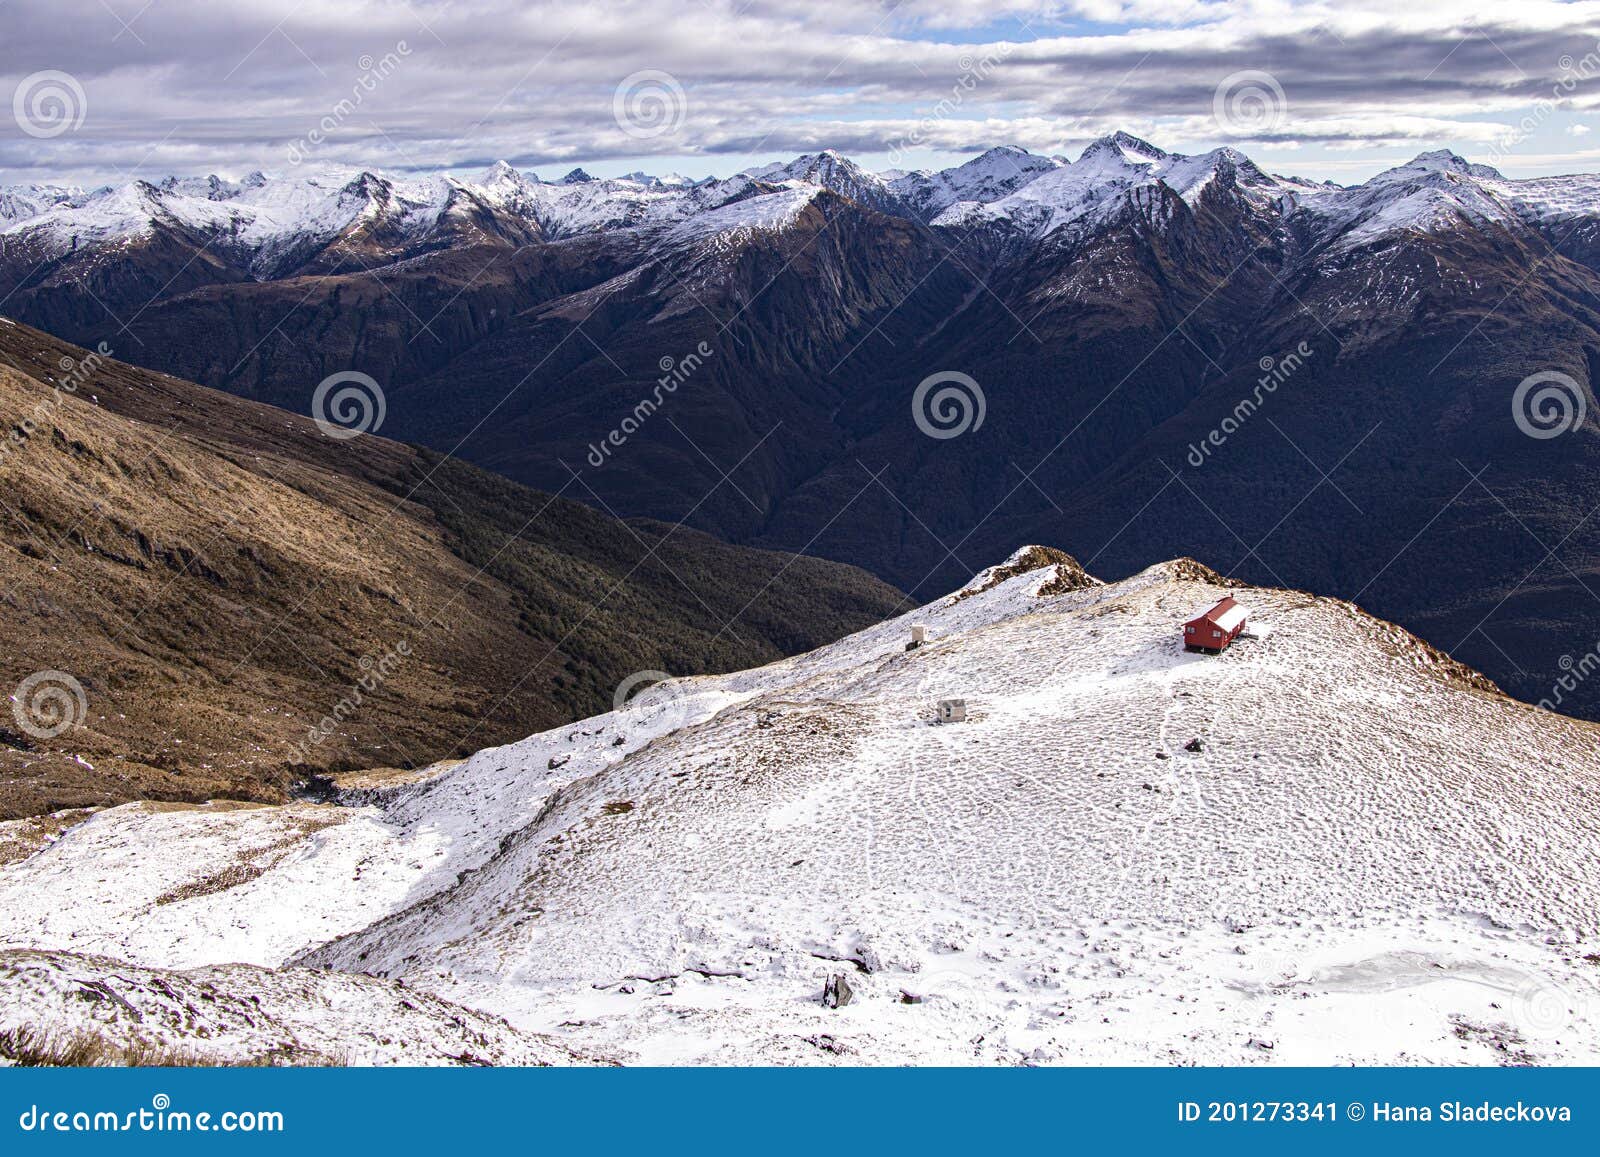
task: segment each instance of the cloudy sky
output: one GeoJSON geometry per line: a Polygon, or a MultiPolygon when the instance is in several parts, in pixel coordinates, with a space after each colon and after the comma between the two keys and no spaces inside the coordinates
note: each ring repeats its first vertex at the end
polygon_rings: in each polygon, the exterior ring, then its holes
{"type": "Polygon", "coordinates": [[[55,180],[96,183],[167,175],[286,170],[295,160],[466,173],[502,157],[551,179],[579,164],[595,174],[673,170],[698,176],[830,146],[878,168],[943,165],[1000,142],[1072,157],[1092,137],[1121,128],[1183,152],[1232,143],[1276,171],[1353,181],[1426,149],[1446,147],[1515,175],[1600,169],[1600,0],[1465,4],[1439,0],[1321,2],[1192,0],[553,0],[0,0],[0,93],[12,95],[10,117],[0,114],[0,184],[55,180]]]}

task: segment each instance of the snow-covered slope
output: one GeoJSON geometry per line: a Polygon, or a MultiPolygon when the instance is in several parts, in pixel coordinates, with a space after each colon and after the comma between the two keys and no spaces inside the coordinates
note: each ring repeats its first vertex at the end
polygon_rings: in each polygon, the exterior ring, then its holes
{"type": "Polygon", "coordinates": [[[1513,181],[1502,178],[1484,181],[1483,185],[1511,203],[1525,220],[1546,225],[1558,225],[1579,216],[1594,216],[1600,209],[1600,174],[1588,173],[1513,181]]]}
{"type": "MultiPolygon", "coordinates": [[[[1402,232],[1438,233],[1465,226],[1508,225],[1525,219],[1517,207],[1516,182],[1508,182],[1493,168],[1471,164],[1446,150],[1419,155],[1407,164],[1385,171],[1364,184],[1348,189],[1330,189],[1299,196],[1298,204],[1314,224],[1315,234],[1346,249],[1402,232]]],[[[1526,215],[1536,223],[1544,213],[1531,201],[1526,215]]],[[[1598,206],[1591,200],[1590,211],[1598,206]]]]}
{"type": "Polygon", "coordinates": [[[359,1065],[564,1065],[596,1062],[599,1058],[579,1057],[554,1040],[515,1030],[505,1022],[391,981],[306,969],[273,970],[229,963],[183,972],[140,968],[121,961],[61,952],[3,951],[0,957],[0,1064],[17,1053],[68,1064],[359,1065]]]}
{"type": "Polygon", "coordinates": [[[889,189],[923,219],[930,220],[956,202],[986,204],[1008,195],[1039,177],[1064,165],[1060,158],[1035,155],[1019,148],[1004,146],[991,149],[958,167],[936,172],[916,172],[901,175],[889,181],[889,189]]]}
{"type": "Polygon", "coordinates": [[[662,182],[654,179],[591,179],[533,186],[533,213],[548,238],[558,238],[608,230],[669,226],[773,190],[744,176],[695,184],[662,182]]]}
{"type": "Polygon", "coordinates": [[[744,175],[764,183],[773,185],[796,184],[823,188],[872,208],[892,212],[901,209],[899,200],[889,181],[879,174],[868,171],[831,149],[815,154],[805,154],[789,162],[777,162],[749,170],[744,175]]]}
{"type": "Polygon", "coordinates": [[[60,200],[34,216],[25,217],[6,229],[3,233],[40,241],[51,255],[64,254],[80,247],[137,240],[149,234],[159,224],[195,226],[204,229],[227,229],[238,216],[218,202],[163,190],[145,181],[136,181],[126,185],[100,190],[83,197],[60,200]]]}
{"type": "Polygon", "coordinates": [[[1347,604],[1286,591],[1233,590],[1250,614],[1246,636],[1217,658],[1184,653],[1179,626],[1224,593],[1218,577],[1186,560],[1103,586],[1065,557],[1033,547],[939,602],[811,653],[748,672],[658,684],[619,711],[499,748],[416,782],[352,797],[350,807],[154,809],[136,804],[99,813],[0,873],[0,945],[118,957],[148,968],[305,964],[390,977],[594,1053],[658,1062],[878,1063],[1596,1062],[1600,1008],[1600,766],[1595,727],[1507,700],[1478,674],[1347,604]],[[824,983],[839,975],[856,994],[845,1008],[823,1006],[824,983]],[[935,705],[964,698],[966,722],[935,725],[935,705]],[[930,642],[907,650],[911,624],[929,627],[930,642]]]}
{"type": "Polygon", "coordinates": [[[13,186],[0,187],[0,228],[16,222],[34,217],[57,205],[82,195],[82,190],[56,186],[29,184],[13,186]]]}
{"type": "Polygon", "coordinates": [[[821,190],[816,186],[799,185],[774,192],[749,197],[685,219],[668,231],[664,240],[669,243],[693,242],[718,235],[730,244],[751,232],[781,230],[794,222],[821,190]]]}
{"type": "Polygon", "coordinates": [[[138,242],[163,227],[185,230],[193,239],[208,241],[221,251],[234,253],[261,274],[270,274],[283,254],[311,246],[324,245],[361,224],[387,217],[398,231],[420,234],[438,224],[454,184],[448,177],[398,183],[360,170],[324,169],[277,179],[249,179],[236,185],[214,177],[200,182],[170,180],[159,186],[141,180],[63,200],[37,214],[19,219],[3,231],[7,240],[31,247],[42,256],[60,257],[85,249],[138,242]]]}

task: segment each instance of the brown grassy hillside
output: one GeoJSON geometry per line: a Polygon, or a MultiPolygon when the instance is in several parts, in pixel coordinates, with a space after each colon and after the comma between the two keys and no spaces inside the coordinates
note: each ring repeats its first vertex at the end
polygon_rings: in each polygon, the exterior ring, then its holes
{"type": "Polygon", "coordinates": [[[41,332],[0,320],[0,552],[0,692],[23,700],[0,705],[0,818],[127,799],[277,798],[308,771],[416,765],[482,748],[609,707],[617,684],[640,669],[687,675],[754,665],[819,645],[879,618],[895,606],[899,592],[849,566],[726,545],[699,533],[647,521],[620,522],[569,499],[538,493],[428,451],[373,437],[329,439],[308,419],[109,360],[97,361],[41,332]],[[48,737],[52,688],[75,726],[48,737]],[[309,729],[337,713],[325,741],[306,744],[309,729]]]}

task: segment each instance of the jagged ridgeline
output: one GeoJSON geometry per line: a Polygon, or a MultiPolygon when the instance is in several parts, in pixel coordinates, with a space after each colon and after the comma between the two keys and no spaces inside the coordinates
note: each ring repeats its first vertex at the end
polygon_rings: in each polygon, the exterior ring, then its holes
{"type": "Polygon", "coordinates": [[[592,461],[568,496],[625,515],[681,520],[726,540],[837,558],[929,599],[1025,541],[1054,543],[1112,578],[1183,553],[1242,578],[1348,597],[1493,675],[1511,694],[1600,718],[1600,679],[1570,675],[1600,665],[1600,531],[1584,515],[1600,504],[1600,458],[1589,378],[1600,343],[1600,178],[1592,174],[1517,180],[1445,152],[1427,153],[1352,187],[1270,173],[1231,147],[1185,156],[1120,132],[1090,143],[1073,161],[1001,146],[943,172],[875,173],[829,151],[722,178],[541,176],[501,164],[476,174],[405,176],[302,164],[284,175],[132,183],[98,192],[38,186],[0,190],[0,293],[12,315],[65,337],[218,388],[304,412],[325,376],[356,369],[383,382],[389,405],[384,434],[429,445],[551,493],[592,461]],[[919,383],[943,371],[967,375],[987,403],[957,438],[929,438],[911,414],[919,383]]]}

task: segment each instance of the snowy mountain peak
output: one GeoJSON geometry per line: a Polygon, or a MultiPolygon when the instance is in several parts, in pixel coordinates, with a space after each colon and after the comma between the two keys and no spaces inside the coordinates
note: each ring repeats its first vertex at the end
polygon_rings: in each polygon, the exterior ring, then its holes
{"type": "Polygon", "coordinates": [[[945,600],[947,605],[984,593],[1000,584],[1023,575],[1047,571],[1032,588],[1036,597],[1102,585],[1100,580],[1090,575],[1074,557],[1056,548],[1033,544],[1019,548],[1001,563],[981,571],[959,590],[945,600]]]}
{"type": "Polygon", "coordinates": [[[471,183],[487,194],[494,200],[504,201],[508,198],[524,198],[530,196],[540,183],[536,175],[522,172],[504,160],[495,162],[471,183]]]}
{"type": "Polygon", "coordinates": [[[0,188],[0,227],[37,216],[54,207],[84,196],[84,191],[79,188],[31,184],[27,185],[0,188]]]}
{"type": "Polygon", "coordinates": [[[481,185],[488,186],[517,183],[526,183],[527,179],[518,169],[509,162],[504,160],[497,160],[485,170],[477,179],[476,183],[481,185]]]}
{"type": "Polygon", "coordinates": [[[352,206],[358,206],[362,212],[371,212],[389,203],[395,190],[393,185],[381,175],[370,170],[360,170],[341,174],[329,173],[325,184],[323,178],[310,179],[306,182],[316,188],[332,188],[336,202],[352,206]]]}
{"type": "MultiPolygon", "coordinates": [[[[880,212],[943,227],[1009,227],[1041,239],[1070,227],[1058,240],[1136,220],[1160,230],[1177,210],[1167,191],[1193,207],[1209,196],[1230,197],[1272,229],[1289,216],[1301,216],[1322,240],[1360,243],[1396,232],[1439,232],[1483,222],[1548,227],[1550,222],[1596,212],[1600,183],[1593,175],[1513,181],[1444,149],[1428,152],[1352,188],[1273,176],[1231,146],[1192,156],[1171,152],[1121,130],[1092,141],[1073,162],[1010,145],[996,145],[958,166],[932,172],[875,173],[830,148],[751,169],[732,178],[695,181],[676,175],[598,179],[578,167],[551,184],[502,160],[466,181],[439,175],[392,175],[340,165],[305,166],[281,175],[252,174],[237,182],[221,176],[174,178],[88,192],[34,185],[0,188],[0,228],[40,261],[150,234],[156,223],[176,224],[231,255],[251,275],[279,276],[320,253],[348,230],[364,230],[362,243],[379,247],[373,257],[410,255],[419,245],[479,232],[514,243],[532,236],[552,240],[615,229],[672,228],[704,213],[787,186],[821,188],[880,212]],[[362,224],[377,218],[394,227],[373,231],[362,224]],[[473,223],[483,207],[501,220],[473,223]]],[[[789,222],[803,197],[728,214],[706,224],[710,232],[789,222]]]]}
{"type": "Polygon", "coordinates": [[[788,162],[776,162],[747,171],[748,175],[771,179],[785,179],[802,180],[816,184],[825,185],[828,179],[842,173],[854,176],[865,172],[854,162],[844,157],[835,150],[829,149],[815,153],[803,154],[788,162]]]}
{"type": "Polygon", "coordinates": [[[1419,154],[1405,165],[1387,172],[1398,173],[1408,170],[1426,170],[1454,172],[1484,179],[1498,180],[1503,179],[1502,174],[1491,166],[1475,164],[1449,150],[1435,150],[1419,154]]]}
{"type": "Polygon", "coordinates": [[[1342,248],[1352,248],[1407,235],[1438,235],[1458,229],[1540,222],[1552,208],[1566,204],[1574,192],[1593,206],[1593,187],[1586,178],[1561,190],[1552,186],[1572,180],[1557,178],[1523,183],[1506,181],[1490,166],[1473,164],[1452,152],[1441,150],[1421,154],[1406,164],[1384,171],[1360,186],[1300,190],[1299,201],[1315,231],[1342,248]],[[1532,195],[1522,195],[1524,184],[1532,190],[1532,195]]]}
{"type": "Polygon", "coordinates": [[[958,203],[985,205],[1016,191],[1043,174],[1062,167],[1064,163],[1054,158],[1036,155],[1015,146],[997,146],[956,167],[937,172],[922,171],[899,175],[889,182],[889,188],[921,217],[930,220],[949,207],[958,203]]]}
{"type": "Polygon", "coordinates": [[[188,178],[168,177],[159,183],[160,189],[167,192],[176,192],[186,196],[191,196],[214,201],[227,200],[237,195],[241,190],[241,184],[213,174],[205,177],[188,178]]]}
{"type": "Polygon", "coordinates": [[[1011,146],[1000,146],[988,150],[954,169],[942,171],[957,180],[984,174],[1036,175],[1062,166],[1063,162],[1051,157],[1033,154],[1024,149],[1011,146]]]}
{"type": "Polygon", "coordinates": [[[1234,149],[1220,149],[1194,157],[1171,153],[1121,131],[1092,142],[1073,164],[1061,164],[1046,158],[1032,158],[1042,169],[1002,197],[983,204],[975,198],[961,198],[933,220],[933,225],[975,226],[993,222],[1020,227],[1041,238],[1072,226],[1074,235],[1086,229],[1137,217],[1161,228],[1171,217],[1170,205],[1162,200],[1162,190],[1170,191],[1192,206],[1214,184],[1259,203],[1271,201],[1282,186],[1234,149]]]}
{"type": "Polygon", "coordinates": [[[830,149],[818,153],[804,154],[789,162],[779,162],[747,171],[743,175],[774,184],[796,182],[820,187],[869,207],[885,211],[900,209],[900,203],[886,180],[878,174],[863,169],[853,161],[830,149]]]}
{"type": "Polygon", "coordinates": [[[1086,146],[1079,158],[1079,164],[1089,161],[1119,160],[1132,165],[1146,165],[1169,160],[1174,155],[1140,138],[1121,130],[1097,139],[1086,146]]]}

